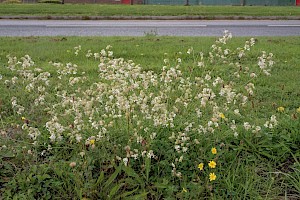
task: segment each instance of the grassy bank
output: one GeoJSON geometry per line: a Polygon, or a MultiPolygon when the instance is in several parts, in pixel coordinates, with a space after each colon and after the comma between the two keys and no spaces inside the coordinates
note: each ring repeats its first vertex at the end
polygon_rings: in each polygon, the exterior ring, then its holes
{"type": "Polygon", "coordinates": [[[254,40],[247,38],[232,38],[228,34],[220,39],[200,37],[45,37],[0,37],[0,75],[0,115],[0,198],[53,199],[204,199],[300,199],[300,165],[299,161],[300,151],[300,95],[297,82],[300,68],[298,50],[300,43],[299,37],[259,37],[254,40]]]}
{"type": "Polygon", "coordinates": [[[150,5],[110,5],[88,4],[63,4],[65,5],[55,4],[0,4],[0,11],[1,15],[16,16],[28,15],[41,16],[82,16],[190,16],[205,16],[209,17],[218,16],[300,16],[300,10],[295,6],[282,6],[278,7],[256,6],[248,6],[244,7],[236,6],[176,6],[150,5]]]}

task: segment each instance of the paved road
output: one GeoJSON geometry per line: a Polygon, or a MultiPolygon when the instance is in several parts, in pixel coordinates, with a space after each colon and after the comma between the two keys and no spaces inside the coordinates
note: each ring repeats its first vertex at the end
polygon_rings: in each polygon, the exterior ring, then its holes
{"type": "Polygon", "coordinates": [[[215,20],[211,21],[207,20],[127,20],[88,20],[84,21],[80,20],[0,20],[0,36],[144,36],[149,34],[163,36],[161,35],[176,36],[220,36],[224,30],[229,30],[235,36],[300,36],[300,20],[227,20],[215,20]]]}

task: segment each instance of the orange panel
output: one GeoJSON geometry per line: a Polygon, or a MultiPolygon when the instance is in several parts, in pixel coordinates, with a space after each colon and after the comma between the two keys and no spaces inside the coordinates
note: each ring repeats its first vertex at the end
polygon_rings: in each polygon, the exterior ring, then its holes
{"type": "Polygon", "coordinates": [[[130,1],[132,0],[122,0],[122,2],[121,0],[122,4],[130,4],[131,2],[130,1]]]}

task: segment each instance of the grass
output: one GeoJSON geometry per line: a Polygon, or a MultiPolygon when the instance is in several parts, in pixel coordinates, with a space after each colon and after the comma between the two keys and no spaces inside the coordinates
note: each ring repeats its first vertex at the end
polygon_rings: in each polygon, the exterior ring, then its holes
{"type": "MultiPolygon", "coordinates": [[[[22,70],[20,65],[20,73],[1,67],[0,108],[1,119],[0,132],[0,189],[2,198],[51,199],[59,197],[63,199],[270,199],[299,199],[300,113],[296,110],[299,106],[300,94],[296,82],[299,78],[299,64],[298,48],[300,44],[300,37],[258,37],[255,44],[244,58],[237,59],[235,49],[243,45],[248,38],[234,38],[225,46],[218,44],[222,48],[232,49],[231,53],[223,59],[216,58],[218,53],[214,53],[213,63],[209,62],[209,51],[216,38],[210,37],[168,37],[147,36],[143,37],[0,37],[0,66],[7,66],[7,54],[20,58],[28,53],[36,63],[27,69],[41,68],[52,73],[47,79],[36,79],[41,72],[34,71],[34,78],[24,78],[22,74],[32,72],[22,70]],[[261,51],[272,52],[276,63],[271,72],[272,76],[263,76],[257,68],[257,58],[261,55],[261,51]],[[218,97],[211,101],[214,106],[202,107],[196,97],[206,88],[212,89],[218,97]],[[114,58],[123,58],[130,61],[117,60],[103,56],[97,59],[85,57],[89,49],[94,53],[103,49],[111,44],[114,58]],[[232,97],[237,101],[226,100],[218,93],[225,88],[247,96],[250,100],[242,107],[239,97],[232,97]],[[62,140],[50,140],[51,124],[55,122],[61,124],[65,130],[62,140]],[[218,122],[218,127],[213,126],[214,132],[203,133],[199,125],[210,130],[206,123],[211,120],[218,122]],[[11,103],[13,97],[17,97],[17,104],[24,106],[25,112],[19,115],[11,103]],[[263,127],[266,121],[273,123],[270,119],[272,115],[276,116],[278,125],[273,128],[263,127]],[[163,115],[166,109],[168,113],[177,113],[173,120],[165,123],[163,115]],[[55,67],[49,61],[64,63],[71,62],[79,66],[55,67]],[[34,105],[35,98],[45,93],[45,104],[34,105]],[[255,85],[254,96],[246,92],[245,86],[249,87],[249,82],[255,85]],[[45,88],[46,94],[43,90],[25,89],[30,83],[45,88]],[[196,65],[201,61],[200,51],[204,53],[205,67],[200,68],[196,65]],[[15,76],[19,77],[15,84],[4,84],[4,80],[10,80],[15,76]],[[224,81],[214,88],[213,80],[220,76],[224,81]],[[97,129],[90,127],[90,120],[101,123],[97,129]],[[35,139],[27,136],[35,133],[37,128],[41,134],[35,139]],[[84,83],[69,84],[75,76],[84,83]],[[217,164],[215,168],[208,168],[208,162],[214,160],[217,164]],[[234,136],[232,120],[235,120],[238,135],[234,136]],[[205,78],[203,85],[197,77],[206,77],[208,73],[213,79],[205,78]],[[209,181],[209,173],[216,173],[216,180],[209,181]],[[122,105],[127,102],[131,103],[129,109],[122,110],[122,105]],[[79,133],[82,138],[81,142],[76,142],[74,135],[79,133]],[[228,62],[241,63],[238,68],[231,66],[228,62]],[[258,74],[257,78],[248,78],[251,72],[258,74]],[[75,48],[81,46],[78,55],[74,56],[75,48]],[[187,153],[175,149],[188,147],[187,153]],[[235,109],[239,109],[241,116],[234,115],[235,109]],[[250,130],[246,129],[245,121],[250,123],[250,130]],[[203,170],[197,169],[200,163],[204,164],[203,170]],[[133,63],[140,64],[142,72],[133,63]],[[143,117],[146,111],[151,119],[143,117]],[[112,116],[121,111],[121,117],[112,116]],[[198,117],[197,110],[202,112],[202,117],[198,117]],[[217,151],[215,155],[211,150],[214,146],[217,151]],[[137,160],[132,158],[138,150],[137,160]],[[133,89],[135,83],[142,86],[133,89]],[[259,125],[262,131],[254,131],[259,125]],[[174,69],[177,64],[181,73],[174,69]],[[50,85],[46,86],[45,80],[49,80],[50,85]],[[158,126],[153,122],[158,117],[158,126]],[[76,125],[82,125],[79,132],[76,125]],[[236,72],[242,77],[237,79],[236,72]],[[98,131],[103,135],[98,138],[98,131]],[[149,156],[142,156],[143,151],[149,156]],[[278,111],[279,106],[285,109],[278,111]],[[163,65],[167,65],[164,72],[163,65]]],[[[30,63],[29,59],[19,60],[24,64],[30,63]]],[[[56,124],[55,135],[60,131],[56,124]]]]}
{"type": "Polygon", "coordinates": [[[226,10],[223,6],[175,6],[153,5],[112,5],[90,4],[66,4],[62,5],[52,4],[0,4],[0,12],[2,16],[22,16],[26,15],[41,16],[204,16],[208,17],[219,16],[287,16],[300,16],[300,10],[295,6],[247,6],[243,7],[237,6],[225,6],[226,10]]]}

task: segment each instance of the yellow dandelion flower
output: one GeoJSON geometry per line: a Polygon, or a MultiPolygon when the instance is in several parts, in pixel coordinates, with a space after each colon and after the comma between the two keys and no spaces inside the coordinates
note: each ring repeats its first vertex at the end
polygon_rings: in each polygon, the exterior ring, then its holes
{"type": "Polygon", "coordinates": [[[198,166],[198,167],[200,170],[201,171],[202,171],[204,167],[204,163],[200,163],[198,166]]]}
{"type": "Polygon", "coordinates": [[[212,181],[216,180],[217,176],[216,177],[215,173],[210,173],[209,176],[209,180],[212,181]]]}
{"type": "Polygon", "coordinates": [[[282,107],[278,107],[277,109],[279,112],[283,112],[284,111],[284,107],[280,106],[282,107]]]}
{"type": "Polygon", "coordinates": [[[184,189],[181,191],[186,193],[188,191],[184,188],[182,188],[184,189]]]}
{"type": "Polygon", "coordinates": [[[221,119],[225,119],[225,115],[222,113],[220,113],[219,116],[221,119]]]}
{"type": "Polygon", "coordinates": [[[295,110],[297,111],[295,112],[300,113],[300,107],[295,110]]]}
{"type": "Polygon", "coordinates": [[[212,154],[217,154],[217,150],[214,146],[211,150],[212,154]]]}
{"type": "Polygon", "coordinates": [[[93,139],[89,141],[90,145],[94,145],[95,144],[95,140],[93,139]]]}
{"type": "Polygon", "coordinates": [[[210,168],[215,168],[216,166],[216,162],[214,161],[210,161],[208,164],[210,168]]]}
{"type": "Polygon", "coordinates": [[[22,120],[26,120],[26,119],[23,115],[21,118],[22,120]]]}

